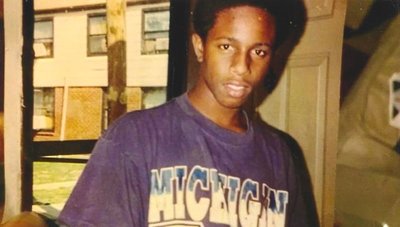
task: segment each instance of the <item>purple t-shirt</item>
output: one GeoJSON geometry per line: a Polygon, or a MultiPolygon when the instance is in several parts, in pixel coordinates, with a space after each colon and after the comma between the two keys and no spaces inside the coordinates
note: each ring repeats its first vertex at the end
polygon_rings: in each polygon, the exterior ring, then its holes
{"type": "Polygon", "coordinates": [[[304,201],[299,191],[299,182],[289,149],[283,139],[274,130],[256,121],[248,121],[248,130],[244,133],[236,133],[220,127],[206,118],[193,108],[186,94],[156,108],[128,113],[115,122],[99,140],[84,171],[59,217],[59,222],[72,227],[85,226],[152,227],[203,226],[207,227],[230,226],[250,227],[255,226],[308,226],[304,201]]]}

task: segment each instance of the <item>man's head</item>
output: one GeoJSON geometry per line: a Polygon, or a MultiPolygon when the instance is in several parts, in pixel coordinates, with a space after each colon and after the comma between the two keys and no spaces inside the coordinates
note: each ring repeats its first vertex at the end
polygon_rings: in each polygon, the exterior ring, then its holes
{"type": "Polygon", "coordinates": [[[260,83],[268,71],[273,52],[273,47],[276,39],[275,18],[267,11],[262,8],[248,5],[236,5],[219,10],[210,28],[203,34],[194,34],[192,38],[195,53],[200,64],[199,79],[191,93],[191,98],[195,96],[204,101],[204,107],[213,106],[213,110],[231,109],[236,110],[242,107],[242,106],[256,86],[260,83]]]}
{"type": "MultiPolygon", "coordinates": [[[[197,0],[192,19],[195,31],[192,37],[193,46],[197,59],[200,64],[198,79],[195,85],[189,92],[189,97],[198,108],[216,115],[228,110],[236,111],[242,107],[257,86],[267,79],[273,79],[267,84],[277,84],[275,77],[267,75],[275,65],[273,62],[279,59],[285,62],[289,54],[300,38],[304,28],[305,18],[304,6],[302,0],[197,0]]],[[[278,70],[283,69],[284,63],[278,63],[278,70]]]]}
{"type": "MultiPolygon", "coordinates": [[[[257,98],[256,105],[267,95],[274,90],[277,85],[291,53],[299,41],[303,34],[307,17],[305,7],[303,0],[197,0],[192,15],[192,20],[195,33],[194,37],[200,37],[203,47],[211,46],[206,43],[209,41],[209,34],[214,28],[218,18],[220,17],[221,12],[226,12],[230,9],[239,8],[245,6],[261,10],[272,17],[274,25],[274,37],[271,55],[274,55],[269,60],[267,70],[258,84],[262,83],[264,88],[262,91],[263,95],[257,98]]],[[[211,77],[214,75],[204,75],[212,72],[204,72],[205,65],[209,70],[209,65],[204,64],[204,61],[200,61],[203,69],[199,76],[206,76],[211,77]]],[[[196,54],[199,60],[198,50],[196,54]]]]}

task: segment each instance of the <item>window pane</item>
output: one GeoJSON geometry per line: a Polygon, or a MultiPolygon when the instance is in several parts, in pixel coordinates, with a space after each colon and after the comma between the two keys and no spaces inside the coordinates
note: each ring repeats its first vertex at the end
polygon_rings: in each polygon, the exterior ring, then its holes
{"type": "Polygon", "coordinates": [[[45,39],[43,40],[39,40],[35,41],[34,45],[34,49],[35,57],[45,57],[52,56],[53,45],[53,41],[50,39],[45,39]]]}
{"type": "Polygon", "coordinates": [[[145,40],[143,46],[143,51],[141,51],[145,54],[156,54],[167,53],[168,51],[169,39],[167,38],[162,38],[158,39],[151,39],[145,40]]]}
{"type": "Polygon", "coordinates": [[[34,35],[34,39],[44,39],[53,38],[53,22],[51,21],[37,21],[36,23],[35,21],[34,35]]]}
{"type": "Polygon", "coordinates": [[[142,108],[147,109],[147,108],[151,108],[159,105],[165,102],[166,100],[166,88],[164,87],[145,87],[147,88],[142,88],[143,92],[143,98],[142,96],[143,103],[142,108]]]}
{"type": "Polygon", "coordinates": [[[91,55],[103,54],[107,53],[107,44],[106,42],[107,38],[106,33],[107,29],[106,24],[106,17],[103,15],[98,15],[94,16],[89,16],[89,22],[88,27],[89,25],[88,34],[88,54],[91,55]]]}
{"type": "Polygon", "coordinates": [[[34,91],[34,108],[33,125],[33,129],[36,130],[53,130],[54,126],[54,89],[50,88],[35,88],[34,91]]]}
{"type": "Polygon", "coordinates": [[[37,21],[35,22],[34,35],[34,47],[35,57],[51,57],[53,54],[53,21],[51,20],[45,20],[41,21],[37,21]]]}
{"type": "Polygon", "coordinates": [[[106,26],[106,20],[105,16],[94,16],[89,18],[89,34],[92,35],[106,34],[107,29],[106,26]]]}
{"type": "Polygon", "coordinates": [[[169,10],[164,8],[155,8],[153,9],[144,10],[143,13],[144,17],[143,26],[142,54],[162,54],[167,53],[169,46],[169,10]]]}
{"type": "Polygon", "coordinates": [[[89,53],[91,54],[102,53],[106,53],[107,51],[106,41],[106,37],[104,36],[91,36],[93,37],[89,37],[89,53]]]}
{"type": "Polygon", "coordinates": [[[164,10],[160,11],[152,11],[144,12],[144,28],[145,32],[160,31],[168,31],[169,29],[169,11],[167,10],[164,10]]]}
{"type": "Polygon", "coordinates": [[[168,38],[169,36],[169,32],[152,32],[150,33],[145,33],[144,36],[145,39],[153,39],[164,38],[168,38]]]}

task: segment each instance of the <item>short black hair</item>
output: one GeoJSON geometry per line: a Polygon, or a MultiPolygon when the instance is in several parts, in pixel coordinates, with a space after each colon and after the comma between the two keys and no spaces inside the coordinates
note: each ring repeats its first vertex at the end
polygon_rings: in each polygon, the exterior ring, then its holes
{"type": "Polygon", "coordinates": [[[194,9],[192,16],[193,27],[196,33],[205,41],[209,31],[212,28],[219,13],[223,10],[240,6],[251,6],[263,9],[275,18],[276,32],[275,48],[279,46],[287,40],[292,33],[296,33],[300,30],[301,35],[304,29],[306,18],[305,8],[302,0],[197,0],[194,9]]]}

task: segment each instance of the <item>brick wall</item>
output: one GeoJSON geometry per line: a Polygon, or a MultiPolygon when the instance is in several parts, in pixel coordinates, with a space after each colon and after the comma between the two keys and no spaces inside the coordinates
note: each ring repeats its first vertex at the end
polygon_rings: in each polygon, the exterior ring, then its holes
{"type": "MultiPolygon", "coordinates": [[[[100,135],[102,130],[103,110],[103,89],[99,87],[74,87],[68,88],[66,103],[64,100],[64,88],[58,86],[55,90],[54,123],[54,127],[53,131],[45,131],[37,132],[33,139],[36,141],[47,141],[68,140],[91,139],[97,139],[100,135]],[[64,120],[63,118],[63,112],[67,113],[64,120]]],[[[130,111],[142,109],[142,89],[138,87],[127,88],[127,110],[130,111]]]]}

